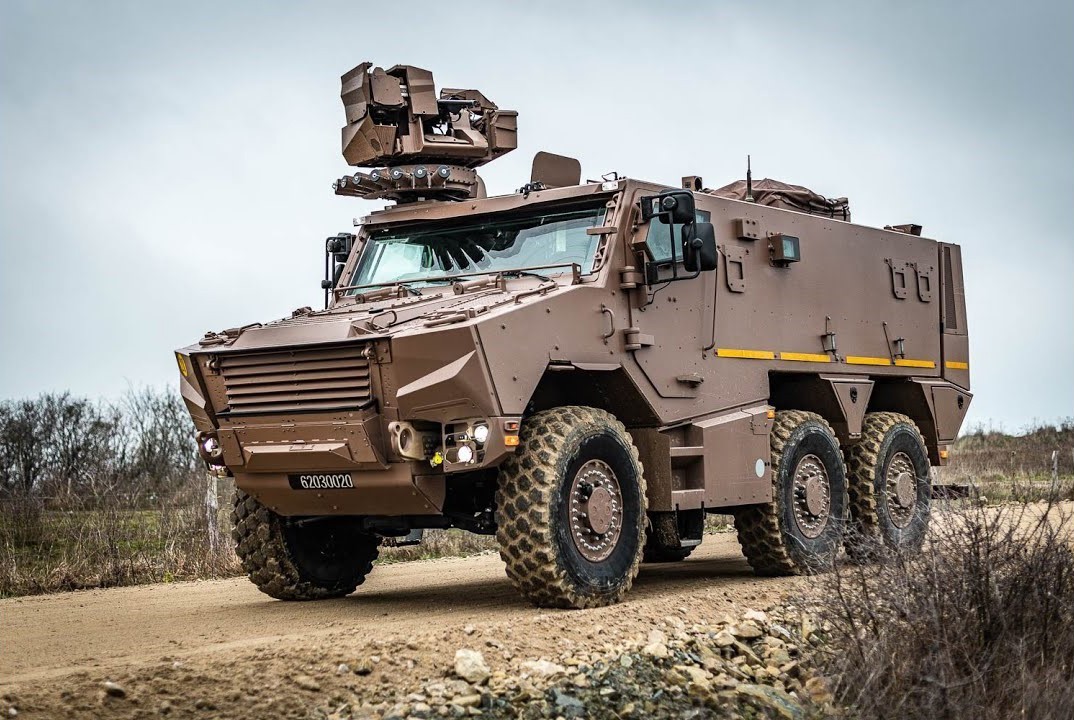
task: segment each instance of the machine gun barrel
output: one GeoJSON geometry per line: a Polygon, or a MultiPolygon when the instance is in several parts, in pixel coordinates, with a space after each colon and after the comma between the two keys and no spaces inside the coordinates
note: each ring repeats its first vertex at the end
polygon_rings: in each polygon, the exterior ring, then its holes
{"type": "Polygon", "coordinates": [[[456,114],[463,109],[478,108],[479,104],[477,100],[457,99],[438,99],[437,104],[442,112],[446,111],[452,114],[456,114]]]}

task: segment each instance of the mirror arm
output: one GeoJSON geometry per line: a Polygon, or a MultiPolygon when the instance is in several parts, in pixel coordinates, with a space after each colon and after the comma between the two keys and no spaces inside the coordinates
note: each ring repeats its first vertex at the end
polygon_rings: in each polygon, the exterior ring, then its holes
{"type": "Polygon", "coordinates": [[[333,238],[328,238],[325,242],[325,265],[324,278],[322,285],[324,292],[324,308],[327,309],[329,304],[330,285],[332,254],[329,246],[333,238]]]}

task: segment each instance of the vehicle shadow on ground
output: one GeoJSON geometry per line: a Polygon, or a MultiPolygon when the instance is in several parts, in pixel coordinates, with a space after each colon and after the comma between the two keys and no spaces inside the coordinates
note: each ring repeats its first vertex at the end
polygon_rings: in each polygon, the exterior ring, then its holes
{"type": "MultiPolygon", "coordinates": [[[[412,587],[378,591],[374,572],[366,584],[345,599],[316,604],[326,608],[339,602],[353,610],[373,611],[388,616],[415,611],[427,612],[432,608],[446,612],[456,612],[466,609],[477,611],[499,610],[508,611],[532,607],[515,590],[506,575],[474,581],[440,582],[434,585],[417,584],[412,587]]],[[[642,599],[691,590],[716,588],[726,584],[739,584],[753,575],[744,558],[739,556],[692,559],[681,562],[643,565],[628,599],[642,599]]]]}

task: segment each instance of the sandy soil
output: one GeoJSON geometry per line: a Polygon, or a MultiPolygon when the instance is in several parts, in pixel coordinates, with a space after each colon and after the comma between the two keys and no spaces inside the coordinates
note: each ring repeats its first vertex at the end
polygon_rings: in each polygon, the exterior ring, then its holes
{"type": "Polygon", "coordinates": [[[306,603],[285,603],[266,598],[244,579],[135,587],[0,600],[0,713],[14,705],[20,717],[142,717],[163,712],[181,715],[196,709],[211,717],[301,717],[338,701],[352,701],[393,687],[404,694],[424,680],[450,675],[456,648],[480,648],[493,670],[518,660],[561,652],[564,647],[594,650],[618,641],[644,636],[661,618],[673,614],[693,622],[735,609],[762,608],[773,603],[797,581],[790,579],[761,579],[752,575],[732,534],[711,535],[688,562],[644,566],[632,592],[621,606],[584,611],[537,611],[516,596],[496,555],[379,566],[357,592],[346,599],[306,603]],[[106,680],[122,685],[124,698],[107,697],[101,688],[106,680]],[[373,666],[369,675],[340,672],[342,662],[350,667],[373,666]]]}

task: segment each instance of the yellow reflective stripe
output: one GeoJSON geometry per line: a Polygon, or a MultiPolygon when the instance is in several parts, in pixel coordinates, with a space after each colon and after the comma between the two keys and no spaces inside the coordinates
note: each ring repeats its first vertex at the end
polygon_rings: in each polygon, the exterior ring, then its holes
{"type": "Polygon", "coordinates": [[[886,358],[863,356],[847,356],[845,360],[849,364],[883,366],[890,366],[892,361],[888,358],[886,358]]]}
{"type": "Polygon", "coordinates": [[[718,357],[752,359],[760,359],[771,360],[775,359],[775,353],[771,351],[735,349],[729,348],[716,348],[716,354],[718,357]]]}
{"type": "MultiPolygon", "coordinates": [[[[716,357],[729,358],[770,360],[777,359],[787,361],[826,363],[833,362],[832,358],[826,354],[781,351],[778,355],[773,351],[730,348],[716,348],[716,357]]],[[[936,362],[931,360],[902,358],[892,361],[888,358],[867,356],[848,356],[844,359],[847,364],[876,366],[892,366],[919,368],[936,368],[936,362]]],[[[968,363],[952,361],[947,361],[946,366],[950,369],[968,369],[968,363]]]]}
{"type": "Polygon", "coordinates": [[[827,363],[831,362],[830,356],[823,354],[810,353],[790,352],[786,352],[780,351],[780,359],[790,361],[813,362],[827,363]]]}
{"type": "Polygon", "coordinates": [[[925,368],[936,368],[936,363],[930,360],[908,359],[895,359],[895,365],[902,367],[925,368]]]}

